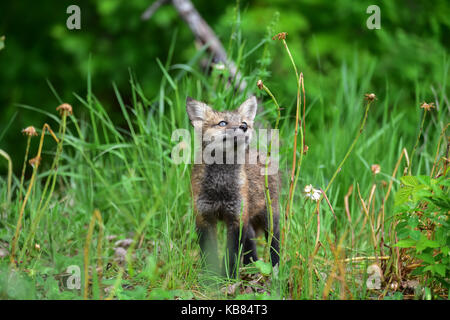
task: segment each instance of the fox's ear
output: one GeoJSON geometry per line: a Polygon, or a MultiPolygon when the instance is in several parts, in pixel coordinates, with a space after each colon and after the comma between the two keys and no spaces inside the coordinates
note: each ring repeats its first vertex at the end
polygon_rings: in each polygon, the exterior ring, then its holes
{"type": "Polygon", "coordinates": [[[238,110],[238,113],[246,119],[250,121],[253,121],[256,115],[257,107],[257,101],[255,96],[251,96],[251,97],[246,100],[246,101],[242,103],[238,110]]]}
{"type": "Polygon", "coordinates": [[[186,99],[186,107],[187,113],[192,124],[194,127],[196,123],[200,121],[200,122],[205,120],[208,113],[212,112],[212,110],[209,106],[202,102],[196,100],[188,96],[186,99]]]}

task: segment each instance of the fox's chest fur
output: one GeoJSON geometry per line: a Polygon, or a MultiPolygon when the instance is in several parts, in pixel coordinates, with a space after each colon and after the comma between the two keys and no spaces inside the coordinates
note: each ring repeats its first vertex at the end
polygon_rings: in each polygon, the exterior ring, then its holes
{"type": "Polygon", "coordinates": [[[194,167],[193,174],[199,184],[196,189],[197,193],[195,198],[197,210],[199,214],[203,215],[206,219],[210,218],[227,219],[226,215],[235,215],[240,213],[241,209],[241,203],[243,200],[243,188],[246,179],[243,165],[235,164],[213,164],[194,167]]]}

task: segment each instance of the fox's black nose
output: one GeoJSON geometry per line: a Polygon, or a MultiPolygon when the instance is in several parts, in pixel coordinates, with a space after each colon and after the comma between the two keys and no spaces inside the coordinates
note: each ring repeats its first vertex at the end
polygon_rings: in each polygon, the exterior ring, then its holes
{"type": "Polygon", "coordinates": [[[232,126],[231,130],[232,128],[235,132],[238,129],[240,129],[245,132],[246,132],[248,128],[247,124],[243,123],[245,124],[241,124],[240,126],[232,126]]]}
{"type": "Polygon", "coordinates": [[[247,124],[243,124],[238,127],[245,132],[246,132],[248,128],[247,124]]]}

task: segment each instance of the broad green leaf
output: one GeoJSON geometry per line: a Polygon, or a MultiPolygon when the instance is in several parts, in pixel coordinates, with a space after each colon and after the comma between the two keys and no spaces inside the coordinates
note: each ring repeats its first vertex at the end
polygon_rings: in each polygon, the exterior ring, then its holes
{"type": "Polygon", "coordinates": [[[146,288],[143,286],[139,285],[131,290],[129,290],[123,291],[123,298],[126,298],[136,300],[142,300],[146,298],[147,292],[146,288]]]}
{"type": "Polygon", "coordinates": [[[395,292],[393,296],[394,299],[397,300],[403,300],[403,294],[400,292],[395,292]]]}
{"type": "Polygon", "coordinates": [[[414,187],[420,185],[420,184],[417,178],[413,176],[404,176],[400,178],[401,183],[402,183],[406,186],[414,187]]]}
{"type": "Polygon", "coordinates": [[[432,265],[430,265],[426,267],[422,270],[426,271],[430,271],[433,275],[435,273],[434,266],[432,265]]]}
{"type": "Polygon", "coordinates": [[[420,240],[421,234],[421,232],[417,230],[411,230],[410,235],[410,236],[412,239],[417,241],[420,240]]]}
{"type": "Polygon", "coordinates": [[[179,298],[183,300],[190,300],[194,298],[194,294],[190,291],[188,290],[176,289],[171,291],[174,296],[175,297],[179,298]]]}
{"type": "Polygon", "coordinates": [[[438,248],[440,246],[438,242],[433,240],[426,240],[426,243],[427,247],[432,248],[438,248]]]}
{"type": "Polygon", "coordinates": [[[444,198],[431,197],[429,200],[435,205],[441,208],[441,210],[450,210],[450,201],[449,199],[450,197],[444,198]]]}
{"type": "Polygon", "coordinates": [[[396,205],[394,208],[394,212],[393,212],[394,214],[406,212],[410,210],[411,210],[410,206],[409,206],[406,204],[402,204],[400,205],[396,205]]]}
{"type": "Polygon", "coordinates": [[[441,244],[441,246],[443,246],[447,243],[446,242],[450,235],[450,230],[448,231],[445,229],[441,227],[435,229],[435,233],[434,236],[435,240],[441,244]]]}
{"type": "Polygon", "coordinates": [[[417,241],[410,239],[406,239],[398,242],[398,243],[394,245],[401,248],[407,248],[415,246],[417,241]]]}
{"type": "Polygon", "coordinates": [[[435,262],[434,258],[431,254],[427,253],[423,253],[417,256],[417,257],[427,263],[432,264],[435,262]]]}
{"type": "Polygon", "coordinates": [[[414,190],[412,193],[414,202],[419,201],[423,199],[427,199],[428,197],[432,197],[433,194],[428,190],[430,189],[419,188],[418,189],[414,189],[414,190]]]}
{"type": "Polygon", "coordinates": [[[402,205],[408,201],[413,191],[413,188],[407,187],[402,187],[396,192],[395,197],[395,206],[397,206],[402,205]]]}
{"type": "Polygon", "coordinates": [[[259,260],[255,262],[255,265],[260,272],[265,275],[269,275],[271,273],[272,269],[272,267],[270,263],[262,261],[263,260],[259,260]]]}
{"type": "Polygon", "coordinates": [[[396,230],[400,230],[405,228],[406,226],[407,228],[408,223],[409,222],[404,220],[398,223],[396,228],[398,229],[396,230]]]}
{"type": "Polygon", "coordinates": [[[423,238],[416,242],[416,251],[419,252],[420,252],[427,248],[435,248],[439,247],[439,243],[435,241],[431,240],[429,240],[423,237],[423,238]]]}
{"type": "Polygon", "coordinates": [[[422,184],[427,186],[431,186],[431,178],[429,176],[421,175],[422,176],[417,176],[417,180],[422,184]]]}
{"type": "Polygon", "coordinates": [[[419,275],[423,275],[425,272],[425,267],[421,266],[416,268],[411,272],[411,275],[415,276],[419,275]]]}
{"type": "Polygon", "coordinates": [[[272,298],[264,292],[265,293],[259,294],[261,293],[245,294],[241,294],[237,295],[235,299],[238,300],[265,300],[274,299],[272,298]]]}
{"type": "Polygon", "coordinates": [[[445,277],[447,267],[445,265],[441,264],[436,264],[435,266],[434,264],[434,269],[436,272],[437,273],[443,277],[445,277]]]}
{"type": "Polygon", "coordinates": [[[416,228],[418,226],[419,222],[419,220],[417,216],[412,216],[408,221],[408,225],[412,228],[416,228]]]}
{"type": "MultiPolygon", "coordinates": [[[[397,232],[398,239],[402,240],[406,239],[411,236],[410,235],[411,230],[407,228],[404,228],[398,231],[397,232]]],[[[417,240],[419,239],[414,239],[417,240]]]]}
{"type": "Polygon", "coordinates": [[[150,292],[149,299],[154,300],[162,300],[167,299],[169,300],[174,298],[173,292],[169,291],[171,290],[167,290],[160,288],[155,288],[150,292]]]}
{"type": "Polygon", "coordinates": [[[446,178],[439,182],[439,184],[443,186],[450,187],[450,179],[446,178]]]}

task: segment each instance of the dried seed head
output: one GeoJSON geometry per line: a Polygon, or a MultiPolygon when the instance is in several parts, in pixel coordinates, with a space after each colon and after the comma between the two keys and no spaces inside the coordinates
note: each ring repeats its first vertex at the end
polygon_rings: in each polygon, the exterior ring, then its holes
{"type": "Polygon", "coordinates": [[[394,281],[393,281],[390,286],[392,288],[390,289],[396,291],[398,288],[398,282],[394,281]]]}
{"type": "Polygon", "coordinates": [[[263,84],[262,80],[258,80],[257,83],[257,87],[261,90],[262,90],[264,85],[263,84]]]}
{"type": "Polygon", "coordinates": [[[431,109],[435,108],[435,107],[434,103],[429,103],[423,102],[421,106],[419,107],[425,109],[426,111],[430,111],[431,109]]]}
{"type": "Polygon", "coordinates": [[[61,115],[63,115],[65,111],[66,112],[70,115],[74,114],[73,113],[72,108],[72,106],[66,103],[64,103],[62,104],[55,109],[60,112],[61,115]]]}
{"type": "Polygon", "coordinates": [[[37,136],[38,135],[35,128],[32,126],[30,126],[22,130],[22,133],[31,137],[33,136],[37,136]]]}
{"type": "Polygon", "coordinates": [[[40,156],[36,156],[36,157],[29,160],[29,164],[34,168],[39,166],[41,161],[41,157],[40,156]]]}
{"type": "Polygon", "coordinates": [[[365,94],[365,99],[370,102],[372,102],[372,101],[377,99],[376,95],[373,93],[369,93],[371,94],[365,94]]]}
{"type": "Polygon", "coordinates": [[[273,37],[272,40],[276,40],[277,37],[278,39],[279,40],[286,39],[286,36],[289,34],[286,32],[282,32],[278,34],[273,37]]]}
{"type": "Polygon", "coordinates": [[[371,166],[371,170],[374,175],[378,174],[379,172],[380,174],[380,166],[378,164],[374,164],[371,166]]]}
{"type": "Polygon", "coordinates": [[[304,156],[308,151],[309,149],[308,145],[304,144],[303,148],[303,152],[304,156]]]}

